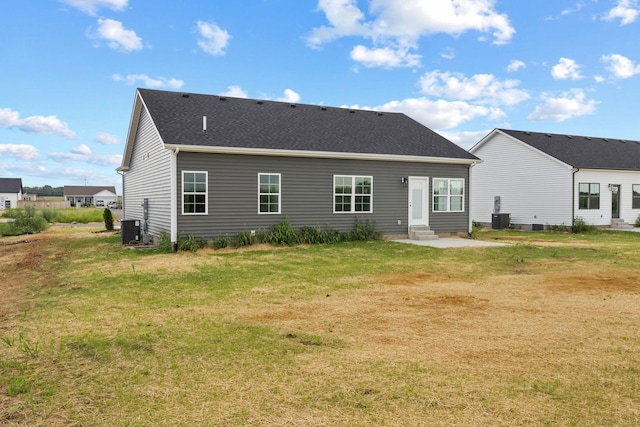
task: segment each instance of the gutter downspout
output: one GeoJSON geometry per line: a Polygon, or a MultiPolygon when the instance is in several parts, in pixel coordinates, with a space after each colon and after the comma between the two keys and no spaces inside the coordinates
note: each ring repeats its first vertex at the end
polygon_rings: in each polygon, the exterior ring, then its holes
{"type": "Polygon", "coordinates": [[[473,234],[473,230],[472,209],[472,201],[471,199],[473,195],[472,190],[472,169],[477,163],[474,162],[469,165],[469,182],[468,213],[468,235],[470,238],[473,234]]]}
{"type": "MultiPolygon", "coordinates": [[[[120,176],[121,174],[122,195],[122,216],[121,220],[126,218],[125,213],[125,206],[124,187],[125,189],[124,182],[125,178],[124,173],[124,171],[119,171],[121,170],[116,169],[116,171],[120,176]]],[[[116,203],[118,198],[116,193],[116,203]]]]}
{"type": "Polygon", "coordinates": [[[577,168],[573,171],[572,176],[572,211],[571,226],[573,229],[575,217],[575,174],[580,171],[580,168],[577,168]]]}
{"type": "Polygon", "coordinates": [[[177,218],[177,157],[180,149],[177,147],[172,150],[170,169],[170,202],[171,206],[170,211],[170,235],[173,251],[177,252],[178,241],[177,218]]]}

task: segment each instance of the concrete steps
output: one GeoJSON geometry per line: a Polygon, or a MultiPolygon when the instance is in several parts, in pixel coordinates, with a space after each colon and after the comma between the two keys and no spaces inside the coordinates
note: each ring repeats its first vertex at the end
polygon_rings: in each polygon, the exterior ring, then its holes
{"type": "Polygon", "coordinates": [[[624,220],[620,219],[612,219],[611,222],[611,229],[624,230],[634,229],[634,226],[625,222],[624,220]]]}
{"type": "Polygon", "coordinates": [[[424,241],[429,240],[438,240],[439,236],[435,234],[435,231],[431,230],[429,226],[411,226],[409,229],[409,239],[412,240],[424,241]]]}

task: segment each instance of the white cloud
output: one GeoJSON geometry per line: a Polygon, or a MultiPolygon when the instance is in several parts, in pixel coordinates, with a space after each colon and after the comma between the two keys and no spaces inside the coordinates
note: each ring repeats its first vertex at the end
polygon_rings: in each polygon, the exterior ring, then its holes
{"type": "Polygon", "coordinates": [[[197,42],[198,46],[205,52],[212,55],[217,56],[225,55],[231,37],[227,31],[220,28],[219,26],[212,22],[197,21],[198,32],[200,36],[197,42]]]}
{"type": "Polygon", "coordinates": [[[82,144],[78,146],[71,149],[71,152],[75,154],[84,155],[90,155],[91,151],[89,147],[85,144],[82,144]]]}
{"type": "Polygon", "coordinates": [[[512,73],[512,72],[516,72],[523,68],[526,68],[526,64],[522,61],[513,59],[515,60],[510,61],[509,65],[507,67],[507,72],[512,73]]]}
{"type": "Polygon", "coordinates": [[[166,88],[179,89],[184,85],[184,81],[173,78],[169,79],[162,77],[153,78],[145,74],[130,74],[126,76],[123,76],[119,74],[114,74],[111,78],[115,81],[122,82],[128,85],[137,85],[137,81],[143,86],[149,88],[166,88]]]}
{"type": "Polygon", "coordinates": [[[283,97],[278,98],[277,101],[292,103],[297,103],[301,100],[301,96],[297,93],[294,91],[290,89],[285,89],[284,92],[283,97]]]}
{"type": "Polygon", "coordinates": [[[59,120],[55,115],[49,116],[32,116],[22,119],[20,118],[20,114],[8,108],[0,109],[0,126],[6,128],[15,128],[26,132],[40,134],[49,134],[58,135],[67,138],[75,138],[77,134],[68,128],[68,124],[59,120]]]}
{"type": "Polygon", "coordinates": [[[531,98],[527,91],[517,88],[521,82],[517,80],[500,80],[492,74],[478,74],[468,77],[460,73],[441,72],[437,70],[425,74],[419,79],[422,94],[458,100],[470,101],[474,100],[480,104],[499,105],[514,105],[531,98]]]}
{"type": "Polygon", "coordinates": [[[415,120],[432,129],[448,129],[453,128],[465,122],[476,118],[483,117],[493,120],[497,120],[504,117],[504,112],[498,108],[473,105],[462,101],[450,101],[440,100],[432,101],[425,97],[420,98],[410,98],[399,101],[391,101],[379,106],[373,107],[361,107],[357,105],[349,106],[349,108],[380,111],[391,112],[401,112],[411,117],[415,120]]]}
{"type": "Polygon", "coordinates": [[[446,47],[440,54],[440,56],[444,59],[451,60],[455,58],[455,49],[450,47],[446,47]]]}
{"type": "Polygon", "coordinates": [[[0,154],[4,157],[12,157],[20,160],[29,161],[36,161],[40,159],[40,156],[38,152],[37,148],[31,145],[21,144],[0,144],[0,154]]]}
{"type": "Polygon", "coordinates": [[[360,36],[374,39],[395,39],[399,41],[415,42],[422,36],[431,34],[442,33],[457,36],[468,31],[478,31],[482,33],[491,33],[494,38],[494,44],[503,44],[508,42],[515,32],[509,21],[507,15],[498,13],[494,8],[496,0],[431,0],[427,2],[422,0],[371,0],[369,13],[376,18],[365,23],[365,15],[358,7],[358,0],[318,0],[318,10],[324,12],[330,25],[314,28],[306,41],[312,47],[318,47],[324,43],[346,36],[360,36]]]}
{"type": "Polygon", "coordinates": [[[620,20],[620,27],[634,22],[637,18],[640,13],[637,0],[617,0],[617,5],[601,18],[606,21],[620,20]]]}
{"type": "Polygon", "coordinates": [[[469,149],[479,142],[483,138],[490,133],[492,129],[491,130],[475,131],[450,132],[446,131],[439,131],[438,133],[444,137],[465,149],[469,149]]]}
{"type": "Polygon", "coordinates": [[[390,47],[378,48],[370,49],[362,45],[358,45],[352,49],[350,55],[351,59],[369,68],[374,67],[390,68],[403,67],[415,67],[420,65],[421,56],[408,53],[408,49],[394,49],[390,47]]]}
{"type": "Polygon", "coordinates": [[[94,138],[95,141],[103,145],[117,145],[121,143],[121,142],[120,138],[114,135],[104,132],[99,132],[94,138]]]}
{"type": "Polygon", "coordinates": [[[220,95],[225,96],[227,96],[239,98],[248,98],[248,95],[241,87],[237,86],[228,86],[228,90],[225,92],[220,93],[220,95]]]}
{"type": "Polygon", "coordinates": [[[640,74],[640,64],[637,64],[628,58],[624,56],[617,54],[612,54],[610,55],[604,55],[601,57],[601,61],[607,64],[606,69],[612,73],[615,77],[620,78],[629,78],[635,75],[640,74]]]}
{"type": "Polygon", "coordinates": [[[563,93],[560,97],[553,97],[553,95],[548,93],[543,94],[542,97],[544,104],[536,107],[535,111],[528,116],[528,119],[532,121],[543,121],[552,120],[558,122],[562,122],[572,118],[595,113],[598,102],[592,99],[587,99],[585,92],[581,89],[572,89],[571,91],[563,93]]]}
{"type": "Polygon", "coordinates": [[[90,34],[92,37],[106,41],[108,46],[113,49],[127,53],[134,51],[143,49],[142,39],[138,37],[135,31],[124,28],[122,22],[110,19],[104,19],[100,18],[98,21],[98,27],[95,33],[90,34]]]}
{"type": "Polygon", "coordinates": [[[128,4],[128,0],[59,0],[64,3],[76,8],[90,15],[95,16],[100,8],[104,7],[110,9],[114,11],[121,11],[125,9],[128,4]]]}
{"type": "Polygon", "coordinates": [[[122,155],[96,155],[92,154],[90,149],[84,144],[72,149],[70,153],[55,152],[49,153],[48,157],[53,160],[60,163],[75,162],[83,162],[100,166],[120,165],[122,160],[122,155]]]}
{"type": "Polygon", "coordinates": [[[559,80],[571,79],[572,80],[580,79],[584,77],[580,73],[580,65],[577,64],[575,60],[567,58],[560,58],[559,63],[552,67],[551,73],[554,79],[559,80]]]}

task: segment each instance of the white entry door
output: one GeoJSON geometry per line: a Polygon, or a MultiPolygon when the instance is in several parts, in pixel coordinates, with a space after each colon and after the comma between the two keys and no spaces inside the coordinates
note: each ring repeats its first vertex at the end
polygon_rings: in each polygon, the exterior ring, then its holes
{"type": "Polygon", "coordinates": [[[428,225],[429,189],[429,177],[409,177],[409,226],[428,225]]]}

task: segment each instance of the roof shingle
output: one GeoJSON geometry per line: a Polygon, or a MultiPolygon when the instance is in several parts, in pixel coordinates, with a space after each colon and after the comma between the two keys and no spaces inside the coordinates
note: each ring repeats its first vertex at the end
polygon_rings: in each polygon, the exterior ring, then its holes
{"type": "Polygon", "coordinates": [[[217,147],[306,151],[315,152],[350,153],[451,158],[475,160],[475,156],[438,134],[403,114],[329,107],[209,95],[138,89],[141,96],[165,144],[217,147]],[[203,133],[203,116],[207,116],[207,131],[203,133]]]}
{"type": "Polygon", "coordinates": [[[560,134],[540,133],[515,130],[497,129],[575,168],[609,169],[616,170],[640,170],[640,141],[634,141],[596,137],[578,136],[560,134]]]}

